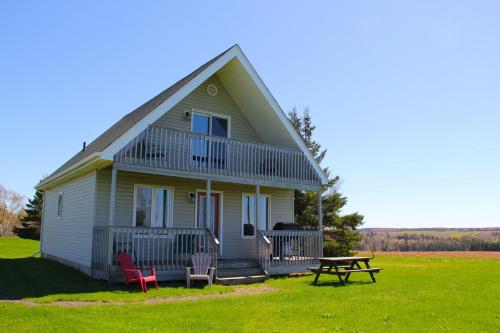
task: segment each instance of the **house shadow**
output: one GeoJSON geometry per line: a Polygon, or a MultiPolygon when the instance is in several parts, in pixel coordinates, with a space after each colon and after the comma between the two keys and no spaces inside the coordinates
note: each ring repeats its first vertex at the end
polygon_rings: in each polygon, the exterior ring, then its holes
{"type": "MultiPolygon", "coordinates": [[[[140,292],[138,285],[132,285],[125,289],[123,284],[110,284],[105,281],[93,279],[78,271],[70,267],[46,259],[40,258],[27,257],[23,258],[8,259],[0,258],[0,300],[20,300],[26,298],[35,298],[60,294],[76,294],[104,292],[136,293],[140,292]]],[[[176,288],[183,287],[185,284],[181,282],[170,282],[166,283],[160,283],[162,287],[169,287],[176,288]]],[[[194,288],[203,288],[202,284],[191,286],[194,288]]]]}
{"type": "Polygon", "coordinates": [[[311,281],[307,283],[311,286],[320,288],[323,287],[336,287],[334,288],[340,287],[344,288],[345,287],[360,285],[373,284],[373,282],[369,281],[351,281],[351,280],[344,285],[339,281],[337,280],[330,280],[322,281],[320,280],[315,284],[311,281]]]}

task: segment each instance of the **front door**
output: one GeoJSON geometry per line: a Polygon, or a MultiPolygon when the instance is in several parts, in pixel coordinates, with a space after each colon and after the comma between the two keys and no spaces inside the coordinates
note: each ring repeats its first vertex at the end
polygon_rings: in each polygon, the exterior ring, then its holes
{"type": "Polygon", "coordinates": [[[222,246],[222,238],[220,232],[220,214],[219,210],[220,206],[220,193],[211,193],[210,208],[211,215],[210,219],[207,219],[206,214],[206,207],[207,197],[206,192],[197,192],[197,219],[196,223],[198,228],[207,229],[211,231],[214,236],[218,239],[222,246]]]}

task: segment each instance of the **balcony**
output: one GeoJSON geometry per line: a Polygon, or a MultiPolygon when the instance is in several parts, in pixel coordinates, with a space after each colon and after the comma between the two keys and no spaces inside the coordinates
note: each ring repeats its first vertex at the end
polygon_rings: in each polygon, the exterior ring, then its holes
{"type": "Polygon", "coordinates": [[[168,175],[192,177],[198,175],[205,175],[216,180],[275,186],[282,186],[294,188],[317,189],[321,183],[320,179],[305,155],[301,151],[264,144],[253,143],[177,130],[150,126],[130,142],[114,156],[114,162],[124,170],[143,172],[154,170],[162,170],[168,175]]]}

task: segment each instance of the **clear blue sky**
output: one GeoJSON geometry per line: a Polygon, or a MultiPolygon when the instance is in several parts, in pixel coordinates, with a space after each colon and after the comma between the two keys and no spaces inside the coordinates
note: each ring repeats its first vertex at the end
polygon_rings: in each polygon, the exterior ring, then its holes
{"type": "Polygon", "coordinates": [[[0,184],[30,196],[34,186],[41,177],[51,172],[80,149],[83,141],[90,142],[121,117],[232,44],[239,43],[284,110],[309,106],[317,126],[316,137],[329,151],[325,162],[344,180],[341,189],[350,199],[345,212],[358,211],[366,216],[366,227],[383,226],[413,227],[418,226],[500,226],[500,1],[384,1],[270,2],[213,1],[196,3],[119,1],[114,2],[32,1],[1,1],[0,6],[0,184]]]}

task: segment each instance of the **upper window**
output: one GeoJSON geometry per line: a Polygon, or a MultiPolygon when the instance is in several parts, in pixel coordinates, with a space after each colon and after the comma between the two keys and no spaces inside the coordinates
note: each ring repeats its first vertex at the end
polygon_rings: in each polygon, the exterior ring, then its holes
{"type": "Polygon", "coordinates": [[[173,224],[173,197],[171,189],[167,188],[148,186],[135,186],[134,217],[134,226],[157,227],[171,227],[173,224]]]}
{"type": "Polygon", "coordinates": [[[225,117],[209,114],[205,114],[194,112],[192,114],[192,131],[200,134],[217,136],[222,137],[229,137],[229,119],[225,117]]]}
{"type": "Polygon", "coordinates": [[[267,195],[259,195],[258,205],[259,203],[258,212],[259,216],[258,220],[258,224],[256,227],[255,210],[255,194],[243,194],[242,213],[242,237],[254,237],[256,233],[256,230],[267,230],[268,228],[270,219],[269,198],[267,195]]]}
{"type": "Polygon", "coordinates": [[[57,206],[57,218],[62,218],[63,202],[63,194],[61,191],[58,195],[57,206]]]}
{"type": "Polygon", "coordinates": [[[210,133],[210,117],[207,115],[200,114],[196,113],[192,113],[192,131],[196,133],[207,135],[211,134],[210,133]]]}

